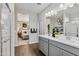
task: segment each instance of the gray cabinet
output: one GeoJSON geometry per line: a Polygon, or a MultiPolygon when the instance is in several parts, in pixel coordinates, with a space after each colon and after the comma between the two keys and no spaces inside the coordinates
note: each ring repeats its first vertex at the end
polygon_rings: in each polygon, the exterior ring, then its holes
{"type": "Polygon", "coordinates": [[[74,56],[74,55],[70,53],[63,50],[62,49],[63,53],[63,56],[74,56]]]}
{"type": "Polygon", "coordinates": [[[39,43],[39,49],[46,55],[48,55],[48,40],[44,39],[45,38],[40,38],[39,43]]]}
{"type": "Polygon", "coordinates": [[[62,43],[52,40],[46,38],[40,37],[39,42],[39,48],[45,55],[54,56],[75,56],[79,55],[79,49],[72,47],[62,43]],[[49,41],[48,42],[48,40],[49,40],[49,41]]]}
{"type": "Polygon", "coordinates": [[[49,44],[49,56],[62,56],[62,50],[51,44],[49,44]]]}

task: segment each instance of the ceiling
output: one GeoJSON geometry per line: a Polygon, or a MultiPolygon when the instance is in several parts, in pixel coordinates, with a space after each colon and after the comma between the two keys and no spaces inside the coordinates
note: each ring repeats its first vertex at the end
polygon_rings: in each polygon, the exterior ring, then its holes
{"type": "Polygon", "coordinates": [[[24,13],[31,12],[35,13],[39,13],[45,9],[49,4],[50,6],[50,3],[41,3],[41,5],[39,5],[36,3],[17,3],[15,4],[16,8],[16,11],[24,13]]]}
{"type": "Polygon", "coordinates": [[[71,15],[71,17],[79,17],[79,4],[74,4],[74,6],[70,8],[68,8],[65,10],[58,12],[61,13],[63,13],[61,12],[71,15]]]}

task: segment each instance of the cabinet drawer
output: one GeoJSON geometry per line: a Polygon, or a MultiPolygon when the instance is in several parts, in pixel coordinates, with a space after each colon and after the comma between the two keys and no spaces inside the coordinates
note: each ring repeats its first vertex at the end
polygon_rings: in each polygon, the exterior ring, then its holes
{"type": "Polygon", "coordinates": [[[69,52],[74,55],[79,55],[79,49],[73,47],[62,43],[51,40],[50,39],[49,43],[53,44],[61,49],[65,50],[69,52]]]}
{"type": "Polygon", "coordinates": [[[58,48],[51,44],[49,44],[49,56],[62,56],[62,50],[58,48]]]}
{"type": "Polygon", "coordinates": [[[64,56],[74,56],[74,55],[63,50],[62,49],[63,55],[64,56]]]}

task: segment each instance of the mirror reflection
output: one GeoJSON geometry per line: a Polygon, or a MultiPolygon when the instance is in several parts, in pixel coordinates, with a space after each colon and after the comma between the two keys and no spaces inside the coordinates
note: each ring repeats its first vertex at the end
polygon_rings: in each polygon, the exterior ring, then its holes
{"type": "Polygon", "coordinates": [[[79,5],[77,4],[68,3],[70,4],[63,3],[65,4],[59,4],[59,7],[57,9],[53,9],[45,13],[46,27],[47,31],[46,29],[46,34],[47,34],[54,37],[57,35],[61,35],[72,36],[78,36],[78,25],[79,21],[78,20],[79,18],[78,11],[79,13],[78,9],[79,5]],[[75,28],[75,29],[74,30],[74,28],[75,28]]]}

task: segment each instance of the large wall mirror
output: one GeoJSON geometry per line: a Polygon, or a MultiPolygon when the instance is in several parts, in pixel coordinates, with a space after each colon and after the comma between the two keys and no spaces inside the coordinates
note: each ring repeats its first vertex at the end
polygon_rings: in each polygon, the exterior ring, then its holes
{"type": "MultiPolygon", "coordinates": [[[[79,30],[79,25],[78,27],[79,21],[79,4],[68,3],[70,4],[62,3],[64,4],[60,4],[58,5],[62,8],[58,9],[54,9],[49,11],[45,13],[45,24],[46,34],[52,35],[54,29],[55,32],[55,35],[62,35],[73,36],[78,36],[79,30]],[[73,35],[73,34],[74,34],[75,35],[73,35]]],[[[58,8],[59,8],[59,7],[58,6],[58,8]]]]}
{"type": "Polygon", "coordinates": [[[53,31],[54,30],[55,30],[55,34],[59,35],[62,34],[63,34],[63,13],[57,12],[56,13],[50,16],[46,16],[46,20],[47,32],[48,34],[52,35],[53,31]]]}

